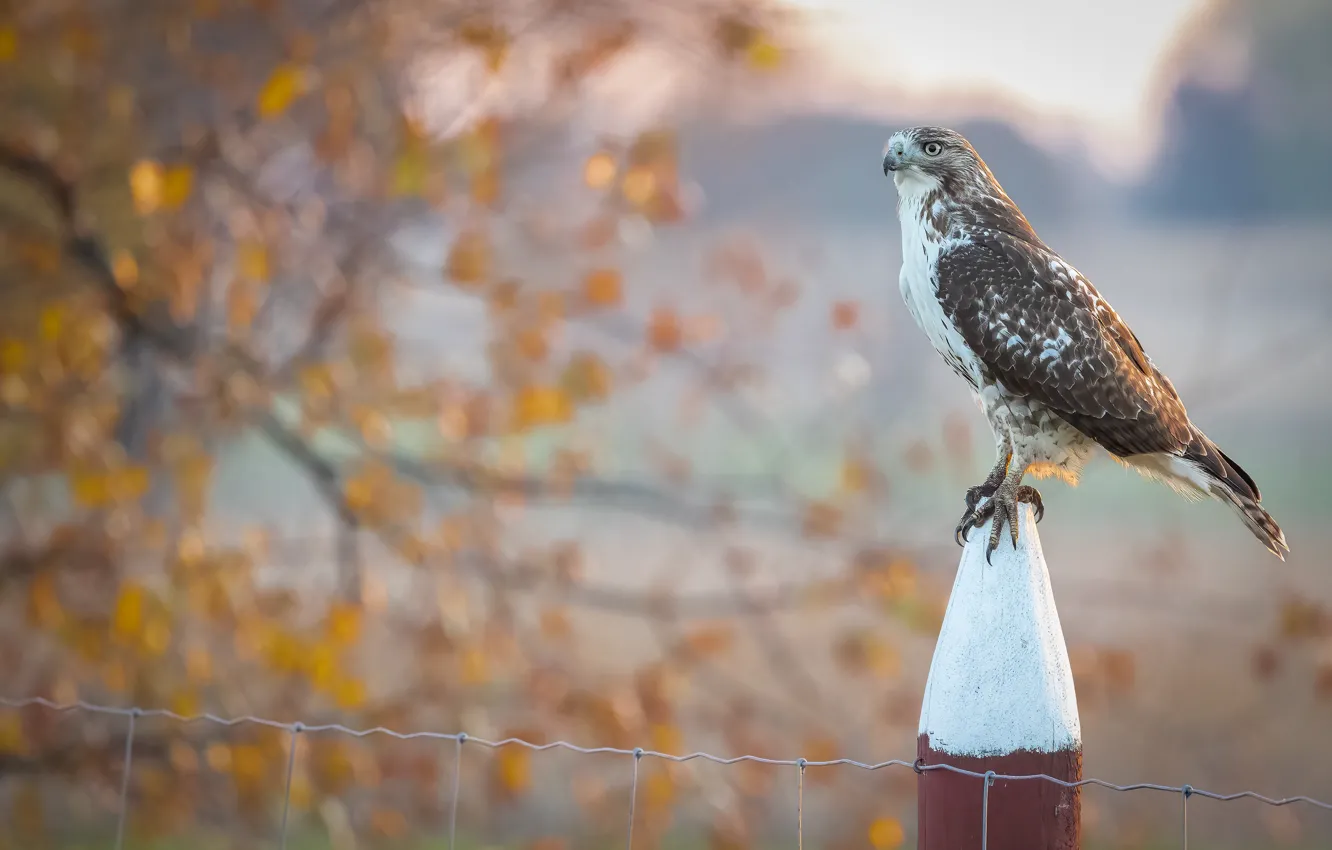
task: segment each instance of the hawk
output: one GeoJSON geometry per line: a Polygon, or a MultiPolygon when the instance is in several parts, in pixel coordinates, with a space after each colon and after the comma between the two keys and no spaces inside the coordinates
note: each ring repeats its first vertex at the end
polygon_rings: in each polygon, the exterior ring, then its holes
{"type": "Polygon", "coordinates": [[[1045,512],[1039,492],[1022,481],[1029,472],[1034,478],[1058,477],[1073,485],[1098,446],[1116,460],[1169,485],[1189,498],[1213,497],[1230,506],[1265,547],[1282,559],[1289,550],[1280,527],[1262,506],[1256,482],[1191,422],[1175,388],[1154,364],[1130,328],[1084,276],[1043,242],[969,142],[961,135],[946,128],[919,126],[893,133],[884,150],[883,173],[894,177],[902,238],[901,293],[913,319],[948,365],[972,387],[993,431],[999,459],[985,481],[967,490],[966,509],[955,531],[959,543],[992,516],[986,559],[996,550],[1005,522],[1016,547],[1019,503],[1031,503],[1038,522],[1045,512]]]}

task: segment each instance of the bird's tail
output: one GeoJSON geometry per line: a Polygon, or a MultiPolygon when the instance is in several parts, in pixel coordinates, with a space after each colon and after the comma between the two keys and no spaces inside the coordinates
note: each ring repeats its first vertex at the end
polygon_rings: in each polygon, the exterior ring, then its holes
{"type": "Polygon", "coordinates": [[[1206,491],[1234,509],[1246,526],[1265,547],[1283,561],[1284,554],[1290,551],[1282,531],[1274,519],[1260,504],[1261,497],[1256,483],[1243,469],[1226,455],[1201,432],[1195,432],[1194,438],[1183,454],[1183,459],[1191,462],[1202,474],[1206,491]]]}

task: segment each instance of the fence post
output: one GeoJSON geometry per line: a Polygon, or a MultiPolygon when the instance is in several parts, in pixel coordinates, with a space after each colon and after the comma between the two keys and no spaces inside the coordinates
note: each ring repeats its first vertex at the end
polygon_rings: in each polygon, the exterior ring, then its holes
{"type": "MultiPolygon", "coordinates": [[[[919,726],[918,765],[948,764],[980,774],[1018,775],[1045,774],[1068,782],[1081,780],[1081,734],[1070,664],[1031,507],[1021,505],[1020,541],[1015,550],[1006,534],[988,564],[984,556],[991,523],[972,531],[961,558],[928,675],[919,726]]],[[[995,780],[985,797],[985,778],[940,769],[920,771],[918,780],[919,850],[1077,850],[1080,846],[1080,792],[1045,780],[995,780]],[[988,802],[988,815],[983,817],[982,801],[988,802]]]]}

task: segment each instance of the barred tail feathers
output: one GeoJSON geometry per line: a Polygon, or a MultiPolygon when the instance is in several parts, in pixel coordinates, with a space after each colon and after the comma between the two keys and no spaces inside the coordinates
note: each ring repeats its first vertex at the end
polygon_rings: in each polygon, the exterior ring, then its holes
{"type": "Polygon", "coordinates": [[[1281,560],[1289,549],[1284,534],[1275,520],[1260,504],[1261,496],[1256,483],[1241,467],[1226,455],[1201,432],[1195,432],[1195,436],[1180,458],[1194,467],[1200,475],[1194,479],[1199,488],[1230,506],[1259,541],[1281,560]]]}

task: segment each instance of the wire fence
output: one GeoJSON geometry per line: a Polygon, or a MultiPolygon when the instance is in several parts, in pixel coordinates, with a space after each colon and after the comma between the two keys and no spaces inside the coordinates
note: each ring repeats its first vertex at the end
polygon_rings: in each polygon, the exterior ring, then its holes
{"type": "Polygon", "coordinates": [[[725,766],[745,762],[795,768],[796,796],[796,840],[798,850],[803,850],[803,805],[806,768],[844,766],[872,772],[892,767],[909,769],[918,774],[942,771],[983,780],[980,850],[987,850],[990,788],[997,781],[1044,781],[1069,789],[1093,786],[1117,792],[1153,791],[1179,795],[1181,802],[1180,827],[1182,847],[1188,849],[1188,803],[1192,796],[1227,802],[1249,799],[1273,807],[1301,804],[1332,812],[1332,803],[1303,795],[1275,798],[1250,790],[1225,794],[1194,787],[1188,784],[1178,786],[1146,782],[1119,784],[1096,778],[1068,781],[1044,774],[1014,775],[975,771],[943,763],[925,765],[919,760],[894,759],[872,763],[846,758],[828,760],[774,759],[751,755],[726,757],[704,752],[671,754],[641,748],[583,747],[563,740],[540,744],[513,737],[493,741],[468,735],[464,732],[448,733],[425,731],[403,732],[380,726],[356,730],[341,724],[307,724],[301,721],[287,722],[249,715],[228,718],[209,713],[186,715],[165,709],[107,706],[84,701],[61,703],[41,697],[0,698],[0,705],[15,710],[37,706],[59,713],[79,711],[127,718],[114,847],[123,850],[136,729],[140,718],[164,718],[184,724],[208,723],[224,727],[254,725],[287,731],[290,737],[285,777],[279,843],[280,850],[286,850],[298,737],[303,734],[329,732],[360,738],[380,735],[397,740],[423,739],[456,742],[449,804],[448,849],[456,850],[457,818],[461,779],[462,752],[465,745],[494,749],[513,746],[536,752],[563,750],[586,755],[603,754],[632,757],[632,776],[629,799],[626,850],[633,850],[634,817],[638,794],[639,764],[644,757],[679,763],[700,760],[725,766]]]}

